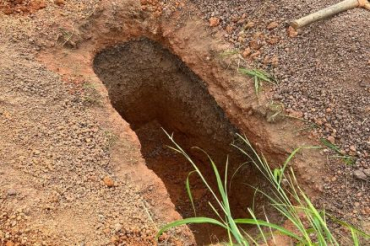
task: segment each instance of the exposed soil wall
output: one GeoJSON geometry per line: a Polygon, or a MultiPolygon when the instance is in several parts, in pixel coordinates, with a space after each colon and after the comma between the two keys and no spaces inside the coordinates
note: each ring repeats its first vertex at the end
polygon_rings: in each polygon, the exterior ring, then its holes
{"type": "MultiPolygon", "coordinates": [[[[214,99],[208,92],[204,82],[196,75],[177,57],[158,43],[145,38],[141,38],[108,48],[98,53],[94,61],[94,70],[101,80],[107,87],[111,102],[114,107],[127,122],[136,133],[141,143],[141,151],[148,167],[154,171],[164,182],[177,211],[185,218],[193,216],[193,211],[185,189],[185,181],[188,174],[195,169],[182,157],[165,146],[172,145],[162,129],[174,134],[176,142],[187,151],[194,160],[214,190],[217,191],[214,173],[209,162],[204,154],[191,148],[195,146],[202,148],[211,156],[223,174],[227,156],[229,156],[229,178],[233,176],[228,189],[232,208],[235,217],[248,217],[247,207],[252,206],[254,190],[247,186],[258,186],[262,183],[262,179],[250,164],[246,164],[247,158],[229,144],[237,140],[236,134],[238,130],[232,125],[214,99]]],[[[192,177],[191,184],[198,216],[204,216],[215,217],[214,213],[207,203],[214,200],[199,178],[192,177]]],[[[225,232],[216,227],[200,225],[191,227],[199,245],[210,243],[210,234],[215,241],[227,239],[225,232]]]]}

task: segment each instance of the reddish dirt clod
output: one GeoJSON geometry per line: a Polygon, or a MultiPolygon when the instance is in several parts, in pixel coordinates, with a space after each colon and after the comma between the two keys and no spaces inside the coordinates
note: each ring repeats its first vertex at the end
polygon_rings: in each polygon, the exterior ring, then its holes
{"type": "Polygon", "coordinates": [[[269,30],[272,30],[276,28],[276,26],[277,28],[279,24],[277,23],[279,22],[274,22],[276,21],[269,23],[266,28],[269,30]]]}
{"type": "Polygon", "coordinates": [[[245,49],[242,54],[243,57],[246,58],[251,54],[251,50],[249,47],[245,49]]]}
{"type": "Polygon", "coordinates": [[[214,27],[218,26],[220,23],[220,19],[216,17],[211,17],[209,20],[209,26],[214,27]]]}
{"type": "Polygon", "coordinates": [[[293,27],[289,26],[287,30],[288,36],[291,38],[293,38],[297,36],[298,34],[298,33],[293,27]]]}
{"type": "Polygon", "coordinates": [[[103,180],[104,184],[108,187],[113,187],[115,186],[114,182],[112,178],[108,176],[104,177],[103,180]]]}
{"type": "Polygon", "coordinates": [[[14,14],[24,14],[33,13],[37,11],[46,7],[46,3],[45,0],[34,0],[16,1],[6,0],[0,3],[0,11],[7,15],[14,14]]]}
{"type": "Polygon", "coordinates": [[[65,0],[54,0],[54,3],[59,6],[63,6],[65,4],[65,0]]]}

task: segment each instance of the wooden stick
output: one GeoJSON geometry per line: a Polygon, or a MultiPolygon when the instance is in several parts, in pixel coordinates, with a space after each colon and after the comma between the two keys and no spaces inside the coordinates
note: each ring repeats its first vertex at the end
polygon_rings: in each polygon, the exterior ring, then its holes
{"type": "Polygon", "coordinates": [[[297,29],[317,21],[320,20],[324,19],[337,14],[344,11],[358,7],[362,7],[370,10],[370,3],[366,0],[345,0],[341,2],[318,11],[307,16],[301,18],[292,22],[291,25],[293,28],[297,29]]]}
{"type": "Polygon", "coordinates": [[[367,0],[358,0],[359,4],[359,7],[362,7],[368,10],[370,10],[370,2],[367,0]]]}

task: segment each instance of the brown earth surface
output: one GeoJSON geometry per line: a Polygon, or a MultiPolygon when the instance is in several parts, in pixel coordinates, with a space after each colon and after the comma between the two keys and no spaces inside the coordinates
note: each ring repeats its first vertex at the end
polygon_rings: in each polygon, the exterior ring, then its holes
{"type": "MultiPolygon", "coordinates": [[[[245,133],[256,148],[265,155],[273,167],[281,164],[294,148],[304,145],[318,145],[320,136],[333,136],[343,150],[358,158],[355,166],[346,166],[327,150],[305,150],[296,157],[292,165],[302,186],[320,207],[324,206],[337,216],[365,229],[369,229],[370,202],[368,168],[369,114],[365,112],[368,106],[369,63],[368,32],[360,32],[360,24],[366,25],[367,14],[353,10],[325,22],[316,23],[293,38],[287,38],[285,22],[292,12],[291,5],[267,1],[264,8],[274,6],[280,11],[257,12],[257,1],[219,1],[215,4],[205,1],[135,1],[66,0],[62,1],[1,1],[0,7],[0,243],[8,245],[154,245],[156,233],[161,226],[173,220],[193,215],[183,184],[188,172],[192,170],[185,160],[167,149],[168,140],[160,128],[173,132],[176,140],[188,150],[193,145],[199,145],[215,157],[221,169],[227,153],[231,156],[231,169],[235,170],[246,160],[229,147],[237,132],[245,133]],[[269,86],[257,97],[251,80],[237,72],[237,66],[270,68],[282,83],[273,87],[269,86]],[[238,39],[240,31],[228,28],[231,14],[221,18],[222,9],[234,10],[239,19],[234,24],[238,27],[253,21],[242,40],[235,43],[233,35],[238,39]],[[239,54],[224,55],[236,47],[244,51],[248,45],[261,51],[256,60],[242,59],[239,54]],[[259,30],[263,35],[278,39],[280,44],[267,46],[267,39],[253,40],[253,33],[259,30]],[[307,124],[284,114],[315,122],[319,127],[312,131],[305,131],[307,124]],[[271,100],[281,100],[287,110],[283,115],[271,100]],[[362,171],[365,181],[354,178],[353,171],[362,171]],[[265,56],[278,57],[278,62],[263,62],[265,56]],[[351,24],[351,35],[340,34],[351,24]],[[309,78],[313,87],[303,86],[309,78]],[[345,74],[346,66],[354,69],[345,74]],[[303,52],[315,52],[315,57],[303,52]],[[340,47],[331,44],[340,41],[340,47]],[[327,64],[316,68],[314,64],[327,64]],[[344,125],[353,127],[346,131],[344,125]]],[[[160,237],[159,245],[189,245],[219,242],[224,236],[212,227],[180,227],[160,237]]],[[[231,196],[232,206],[243,217],[246,205],[251,204],[252,192],[246,188],[248,184],[265,186],[263,181],[248,164],[234,181],[236,191],[243,188],[246,196],[231,196]]],[[[197,180],[192,180],[197,206],[202,214],[207,215],[207,193],[197,180]]],[[[191,153],[211,180],[212,176],[203,155],[191,153]]],[[[303,3],[297,5],[301,16],[309,12],[303,3]]]]}

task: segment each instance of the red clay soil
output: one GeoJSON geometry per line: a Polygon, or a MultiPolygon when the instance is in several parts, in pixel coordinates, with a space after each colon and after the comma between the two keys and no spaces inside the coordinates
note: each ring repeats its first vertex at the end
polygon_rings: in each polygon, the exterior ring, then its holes
{"type": "Polygon", "coordinates": [[[33,13],[37,11],[46,7],[46,2],[43,0],[5,0],[0,3],[0,11],[7,15],[14,14],[26,14],[33,13]]]}
{"type": "MultiPolygon", "coordinates": [[[[269,88],[257,98],[251,80],[237,72],[237,58],[221,55],[233,47],[223,40],[223,33],[216,31],[197,16],[198,10],[188,2],[133,1],[78,1],[70,0],[63,5],[51,4],[29,15],[7,14],[1,15],[0,30],[0,82],[0,178],[0,242],[9,245],[70,245],[75,244],[98,245],[154,245],[157,229],[171,221],[190,215],[190,204],[185,195],[184,178],[189,170],[184,161],[163,147],[169,142],[157,128],[166,126],[177,135],[186,148],[194,144],[203,145],[214,155],[229,154],[229,145],[235,132],[245,133],[256,148],[265,155],[273,167],[281,164],[293,149],[299,146],[318,144],[295,130],[305,127],[303,123],[284,117],[270,118],[278,112],[271,105],[269,88]],[[153,60],[148,52],[135,53],[128,61],[121,59],[113,60],[115,54],[97,67],[100,54],[131,41],[139,41],[143,38],[155,43],[176,59],[153,60]],[[165,84],[167,78],[183,82],[174,88],[165,84]],[[156,71],[152,66],[156,63],[172,71],[166,76],[167,69],[156,71]],[[132,72],[133,68],[148,69],[150,73],[132,72]],[[133,91],[141,96],[130,93],[123,97],[127,90],[142,88],[133,91]],[[188,117],[198,124],[185,124],[188,117]],[[113,66],[112,70],[103,71],[106,66],[113,66]],[[129,67],[119,66],[121,61],[123,65],[133,63],[129,67]],[[216,137],[211,144],[205,140],[216,137]],[[159,92],[159,97],[153,97],[154,92],[159,92]]],[[[319,197],[326,171],[324,167],[325,157],[315,150],[305,150],[296,157],[292,163],[302,186],[313,198],[319,197]]],[[[204,242],[216,242],[222,238],[220,234],[200,239],[185,226],[171,231],[160,237],[159,245],[192,245],[204,242]]],[[[196,198],[207,196],[201,187],[196,189],[196,198]]],[[[244,180],[238,177],[239,190],[244,180]]],[[[244,201],[233,200],[240,206],[244,201]]],[[[237,168],[238,162],[231,167],[237,168]]],[[[248,168],[244,174],[251,172],[248,168]]]]}

